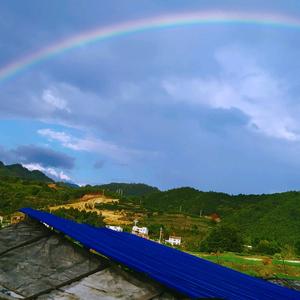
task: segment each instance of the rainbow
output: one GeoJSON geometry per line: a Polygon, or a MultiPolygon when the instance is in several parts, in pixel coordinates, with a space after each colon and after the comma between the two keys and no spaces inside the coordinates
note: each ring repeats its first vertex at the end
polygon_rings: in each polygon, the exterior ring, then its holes
{"type": "Polygon", "coordinates": [[[246,24],[285,27],[300,28],[300,20],[292,17],[283,15],[235,12],[210,12],[205,11],[201,12],[169,15],[160,16],[147,19],[142,19],[94,29],[89,31],[83,32],[55,43],[8,64],[0,68],[0,83],[42,62],[64,53],[72,49],[93,43],[122,36],[156,29],[160,29],[183,26],[188,26],[206,24],[246,24]]]}

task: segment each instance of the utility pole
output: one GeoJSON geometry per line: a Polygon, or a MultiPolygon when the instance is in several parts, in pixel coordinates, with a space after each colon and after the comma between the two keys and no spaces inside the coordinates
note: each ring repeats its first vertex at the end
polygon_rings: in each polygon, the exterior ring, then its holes
{"type": "Polygon", "coordinates": [[[162,242],[163,228],[161,227],[160,226],[160,230],[159,241],[157,242],[161,243],[162,242]]]}
{"type": "Polygon", "coordinates": [[[202,214],[203,210],[201,208],[199,215],[200,219],[202,216],[202,214]]]}

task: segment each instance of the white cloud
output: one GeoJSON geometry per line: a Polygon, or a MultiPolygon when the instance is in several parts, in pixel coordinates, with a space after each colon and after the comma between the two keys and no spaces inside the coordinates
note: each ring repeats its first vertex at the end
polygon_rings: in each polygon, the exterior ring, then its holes
{"type": "Polygon", "coordinates": [[[140,154],[141,152],[137,150],[127,149],[107,141],[97,138],[87,137],[83,138],[79,138],[66,134],[65,132],[55,131],[51,129],[41,129],[37,131],[41,135],[51,140],[57,141],[61,143],[65,147],[77,151],[85,151],[89,152],[98,153],[114,159],[120,162],[125,162],[129,160],[131,156],[140,154]]]}
{"type": "Polygon", "coordinates": [[[55,178],[56,179],[64,181],[69,181],[72,179],[67,175],[63,172],[63,171],[48,167],[44,167],[41,165],[37,163],[30,163],[28,164],[23,164],[23,166],[29,170],[37,170],[43,172],[47,175],[55,178]]]}
{"type": "Polygon", "coordinates": [[[289,97],[289,87],[288,83],[274,76],[256,63],[253,58],[248,55],[241,49],[230,47],[217,52],[215,57],[220,66],[221,71],[219,76],[207,78],[175,78],[164,80],[161,85],[167,93],[176,101],[188,102],[194,105],[205,105],[215,109],[237,109],[249,117],[248,128],[257,130],[262,133],[269,136],[293,141],[300,140],[300,135],[297,133],[300,126],[299,122],[294,118],[291,109],[287,104],[289,97]]]}
{"type": "Polygon", "coordinates": [[[54,89],[50,88],[43,91],[42,96],[43,101],[45,102],[55,109],[62,110],[69,112],[70,112],[70,108],[69,110],[67,103],[67,100],[62,97],[58,95],[58,91],[54,89]]]}
{"type": "Polygon", "coordinates": [[[71,148],[68,146],[71,141],[71,137],[67,134],[65,132],[55,131],[51,129],[41,129],[37,131],[39,132],[38,133],[43,136],[47,137],[51,140],[55,140],[60,142],[66,147],[71,148]]]}

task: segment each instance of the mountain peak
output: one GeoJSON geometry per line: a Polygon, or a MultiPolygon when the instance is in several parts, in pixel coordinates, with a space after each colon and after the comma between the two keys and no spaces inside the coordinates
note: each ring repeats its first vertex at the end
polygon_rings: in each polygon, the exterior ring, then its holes
{"type": "Polygon", "coordinates": [[[1,161],[0,164],[0,178],[7,177],[13,177],[20,178],[25,180],[34,181],[47,182],[45,183],[52,182],[53,182],[53,180],[40,171],[36,170],[31,171],[26,168],[20,164],[4,165],[1,161]]]}

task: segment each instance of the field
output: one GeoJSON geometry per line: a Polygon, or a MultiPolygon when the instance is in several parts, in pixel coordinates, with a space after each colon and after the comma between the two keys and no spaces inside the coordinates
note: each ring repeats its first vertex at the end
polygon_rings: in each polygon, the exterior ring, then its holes
{"type": "Polygon", "coordinates": [[[224,253],[217,255],[210,255],[202,253],[190,252],[192,254],[219,264],[236,270],[247,274],[252,276],[266,278],[279,278],[300,280],[300,262],[286,260],[284,261],[264,256],[243,256],[232,253],[224,253]]]}
{"type": "Polygon", "coordinates": [[[153,238],[158,238],[159,234],[160,227],[164,228],[163,229],[163,238],[166,239],[171,235],[179,236],[182,237],[182,242],[181,249],[187,249],[190,247],[197,249],[202,239],[205,237],[209,230],[213,225],[210,220],[203,218],[183,214],[173,213],[157,214],[159,213],[152,213],[144,217],[141,221],[141,223],[148,227],[153,238]]]}
{"type": "Polygon", "coordinates": [[[108,204],[112,205],[116,203],[117,204],[119,200],[105,197],[101,195],[86,195],[74,202],[62,205],[53,206],[49,207],[50,212],[63,208],[66,209],[72,208],[89,212],[95,212],[98,214],[102,214],[105,219],[105,223],[113,225],[124,225],[129,224],[129,220],[126,218],[126,214],[122,211],[113,210],[105,209],[101,209],[97,208],[97,205],[108,204]]]}

